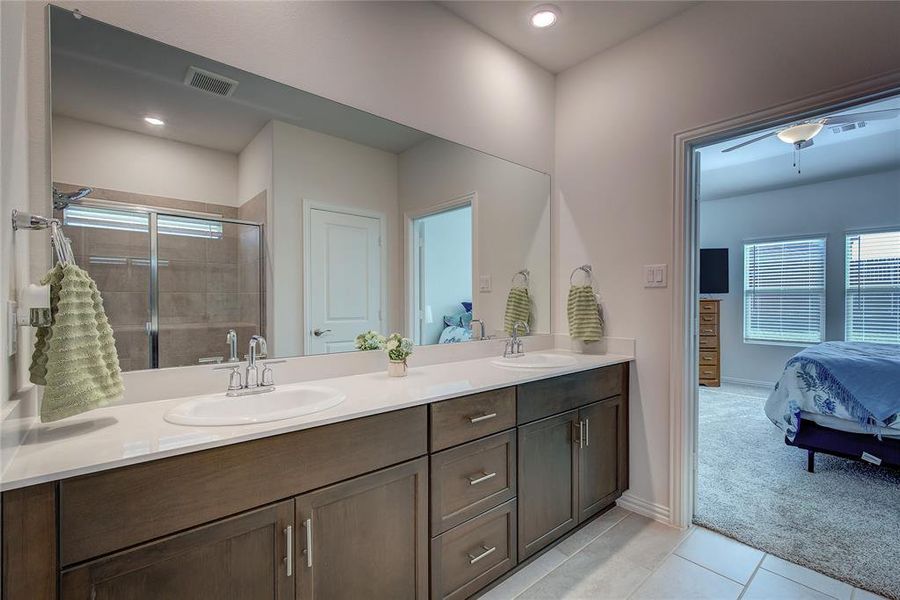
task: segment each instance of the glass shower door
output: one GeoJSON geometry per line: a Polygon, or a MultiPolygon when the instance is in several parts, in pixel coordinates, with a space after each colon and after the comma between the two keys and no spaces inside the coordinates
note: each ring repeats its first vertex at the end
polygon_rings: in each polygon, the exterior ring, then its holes
{"type": "Polygon", "coordinates": [[[151,244],[149,215],[143,212],[106,208],[71,205],[62,211],[57,211],[55,216],[63,222],[65,234],[70,238],[77,265],[86,270],[95,281],[103,299],[105,311],[113,330],[122,371],[146,369],[152,367],[149,333],[151,319],[150,284],[151,244]]]}
{"type": "Polygon", "coordinates": [[[229,329],[237,332],[239,358],[243,359],[250,337],[263,332],[262,290],[260,274],[260,252],[261,232],[259,226],[224,220],[199,218],[159,213],[157,217],[157,257],[158,367],[168,367],[215,363],[228,360],[229,347],[226,338],[229,329]]]}

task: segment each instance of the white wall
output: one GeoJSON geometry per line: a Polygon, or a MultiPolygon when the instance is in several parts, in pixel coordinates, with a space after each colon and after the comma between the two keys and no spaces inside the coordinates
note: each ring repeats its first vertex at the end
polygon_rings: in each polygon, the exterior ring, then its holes
{"type": "Polygon", "coordinates": [[[53,131],[53,161],[52,168],[54,181],[185,200],[237,206],[238,156],[231,153],[106,126],[55,114],[52,121],[53,131]]]}
{"type": "Polygon", "coordinates": [[[743,342],[743,242],[752,239],[815,235],[826,235],[826,340],[844,340],[845,236],[847,232],[867,228],[900,226],[900,171],[891,171],[723,199],[700,202],[699,229],[701,248],[729,248],[729,294],[710,295],[721,300],[721,345],[722,377],[727,378],[772,383],[778,379],[786,361],[801,349],[796,346],[749,344],[743,342]]]}
{"type": "Polygon", "coordinates": [[[665,514],[669,507],[669,370],[671,347],[672,298],[670,289],[643,289],[642,264],[673,263],[673,198],[674,136],[678,132],[766,108],[900,67],[900,3],[823,3],[787,2],[705,2],[557,76],[554,237],[555,331],[566,331],[565,296],[571,267],[591,262],[603,293],[608,335],[637,338],[637,357],[631,388],[631,494],[665,514]]]}
{"type": "Polygon", "coordinates": [[[237,201],[238,207],[253,198],[261,192],[270,190],[272,186],[273,168],[273,123],[270,121],[261,129],[240,153],[238,157],[237,174],[237,201]]]}
{"type": "Polygon", "coordinates": [[[397,206],[397,158],[394,154],[281,122],[275,121],[273,125],[273,189],[269,231],[272,237],[273,295],[274,351],[279,357],[303,354],[304,346],[302,209],[304,200],[344,207],[378,212],[386,218],[387,280],[383,283],[387,290],[387,304],[384,308],[388,329],[394,331],[399,323],[402,304],[399,213],[397,206]]]}
{"type": "Polygon", "coordinates": [[[424,279],[422,305],[431,308],[432,323],[424,322],[422,326],[422,344],[437,344],[444,327],[443,316],[455,314],[462,310],[461,302],[472,300],[472,207],[465,207],[422,218],[422,235],[424,242],[424,258],[422,267],[424,279]]]}
{"type": "Polygon", "coordinates": [[[512,276],[521,269],[528,268],[531,272],[530,292],[534,301],[534,332],[550,333],[550,266],[549,179],[547,175],[443,140],[430,139],[400,154],[399,173],[400,208],[402,213],[414,212],[445,203],[472,192],[478,192],[478,204],[476,213],[478,255],[475,266],[476,276],[491,275],[493,290],[488,293],[474,290],[475,316],[484,320],[488,330],[497,333],[502,332],[505,307],[512,276]]]}
{"type": "Polygon", "coordinates": [[[548,172],[552,171],[553,158],[554,76],[432,2],[358,2],[102,1],[80,0],[54,3],[129,30],[402,123],[548,172]]]}

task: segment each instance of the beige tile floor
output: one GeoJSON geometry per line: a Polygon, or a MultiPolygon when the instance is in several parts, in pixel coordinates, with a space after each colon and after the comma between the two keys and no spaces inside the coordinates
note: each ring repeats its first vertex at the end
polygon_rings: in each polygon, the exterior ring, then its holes
{"type": "Polygon", "coordinates": [[[878,596],[805,568],[780,559],[703,528],[694,527],[686,531],[679,531],[623,509],[615,507],[482,596],[481,600],[596,600],[617,599],[654,600],[658,599],[771,600],[884,600],[878,596]]]}

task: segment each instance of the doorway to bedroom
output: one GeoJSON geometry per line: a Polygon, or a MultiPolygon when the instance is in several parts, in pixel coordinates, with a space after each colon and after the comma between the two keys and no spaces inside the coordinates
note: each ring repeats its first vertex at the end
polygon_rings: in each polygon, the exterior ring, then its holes
{"type": "Polygon", "coordinates": [[[472,313],[473,266],[473,230],[472,205],[469,200],[443,210],[410,218],[411,308],[410,319],[414,342],[418,345],[461,342],[470,338],[472,313]]]}
{"type": "Polygon", "coordinates": [[[894,96],[749,133],[695,149],[698,281],[693,294],[698,339],[694,523],[812,570],[781,573],[786,566],[769,556],[759,565],[834,597],[846,582],[892,598],[900,597],[897,497],[900,483],[900,403],[890,381],[900,382],[900,97],[894,96]]]}

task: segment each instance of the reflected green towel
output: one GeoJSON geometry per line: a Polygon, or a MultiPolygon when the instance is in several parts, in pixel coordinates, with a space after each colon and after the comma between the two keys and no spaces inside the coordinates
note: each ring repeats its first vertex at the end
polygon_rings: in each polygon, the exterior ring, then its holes
{"type": "Polygon", "coordinates": [[[603,325],[599,305],[592,287],[588,285],[570,287],[567,304],[567,313],[569,325],[569,334],[571,338],[586,342],[600,341],[603,334],[603,325]]]}
{"type": "Polygon", "coordinates": [[[512,287],[509,293],[507,300],[504,318],[504,328],[507,334],[511,335],[513,331],[513,326],[516,322],[521,321],[531,326],[531,300],[526,287],[512,287]]]}
{"type": "Polygon", "coordinates": [[[41,282],[51,286],[51,307],[52,323],[49,328],[39,328],[30,370],[32,382],[45,386],[41,407],[41,422],[54,421],[102,406],[123,393],[123,387],[113,333],[105,313],[101,296],[94,282],[86,272],[72,263],[64,266],[56,265],[41,282]]]}

